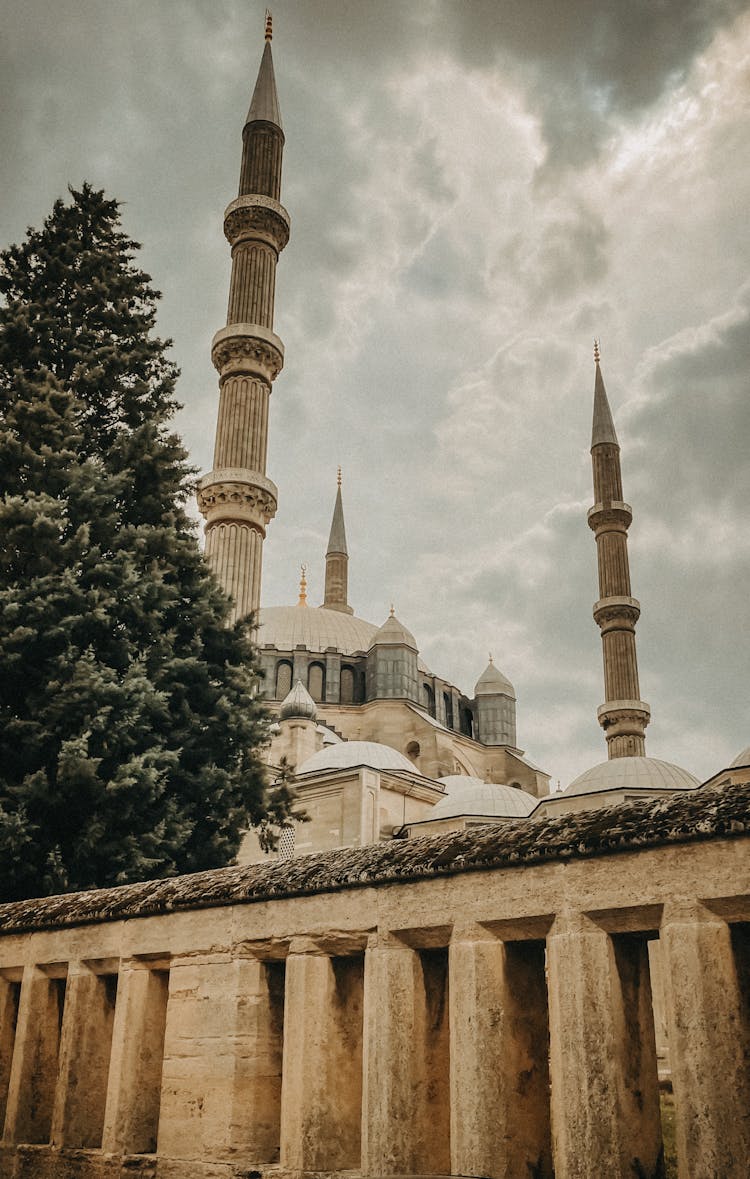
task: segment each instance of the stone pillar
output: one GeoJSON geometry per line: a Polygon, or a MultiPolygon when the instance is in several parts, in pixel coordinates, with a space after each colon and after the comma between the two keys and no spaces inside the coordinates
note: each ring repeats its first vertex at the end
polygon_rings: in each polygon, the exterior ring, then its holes
{"type": "Polygon", "coordinates": [[[286,989],[284,1023],[284,1060],[281,1126],[281,1165],[292,1171],[332,1171],[359,1168],[361,1153],[362,1057],[362,1004],[363,976],[361,956],[331,958],[306,938],[292,942],[286,968],[286,989]]]}
{"type": "Polygon", "coordinates": [[[124,965],[120,973],[113,1031],[109,1081],[102,1146],[107,1152],[131,1154],[156,1152],[161,1094],[163,1056],[169,977],[168,970],[152,970],[137,962],[134,966],[124,965]]]}
{"type": "Polygon", "coordinates": [[[19,1007],[15,1046],[8,1092],[5,1127],[5,1137],[9,1142],[28,1143],[47,1143],[50,1139],[53,1109],[57,1085],[60,1030],[65,1001],[66,977],[50,977],[44,970],[32,965],[24,968],[19,1007]],[[34,1100],[28,1098],[33,1092],[34,1100]]]}
{"type": "Polygon", "coordinates": [[[52,1121],[51,1141],[54,1145],[77,1148],[101,1148],[108,1083],[117,982],[117,974],[97,974],[82,963],[72,963],[69,969],[65,1007],[60,1040],[59,1077],[52,1121]]]}
{"type": "Polygon", "coordinates": [[[446,1174],[450,1173],[447,1008],[445,990],[440,1002],[439,987],[427,984],[423,955],[398,941],[382,937],[367,949],[365,965],[365,993],[363,1143],[362,1172],[376,1175],[399,1174],[446,1174]]]}
{"type": "Polygon", "coordinates": [[[0,976],[0,1138],[2,1137],[13,1056],[15,1044],[20,994],[20,978],[0,976]]]}
{"type": "Polygon", "coordinates": [[[529,1174],[544,1179],[552,1175],[550,1132],[547,1001],[543,944],[534,942],[505,944],[477,928],[455,934],[450,945],[450,1119],[451,1173],[461,1175],[478,1175],[500,1179],[510,1179],[529,1174]]]}
{"type": "Polygon", "coordinates": [[[246,958],[217,958],[173,960],[170,971],[169,998],[167,1009],[158,1147],[159,1155],[171,1159],[233,1161],[239,1156],[254,1163],[279,1161],[279,1105],[283,987],[283,965],[246,958]]]}
{"type": "Polygon", "coordinates": [[[747,1015],[740,990],[730,928],[725,922],[697,903],[689,904],[672,903],[664,908],[661,936],[669,1026],[669,1044],[676,1109],[676,1136],[680,1179],[696,1176],[720,1176],[724,1179],[746,1179],[750,1157],[750,1077],[747,1015]]]}
{"type": "Polygon", "coordinates": [[[583,914],[559,915],[548,938],[551,1088],[554,1162],[556,1179],[599,1179],[603,1176],[658,1175],[661,1145],[653,1022],[645,943],[635,941],[619,944],[583,914]]]}

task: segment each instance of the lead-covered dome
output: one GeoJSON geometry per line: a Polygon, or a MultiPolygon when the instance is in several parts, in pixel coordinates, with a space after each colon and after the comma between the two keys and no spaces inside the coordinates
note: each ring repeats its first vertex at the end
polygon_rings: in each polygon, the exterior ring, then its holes
{"type": "Polygon", "coordinates": [[[615,790],[682,790],[693,789],[699,786],[699,780],[688,771],[672,763],[644,756],[617,757],[596,765],[576,778],[561,794],[568,796],[615,790]]]}
{"type": "Polygon", "coordinates": [[[418,649],[416,641],[412,633],[392,613],[386,621],[377,631],[371,640],[370,647],[378,645],[401,645],[409,647],[416,652],[418,649]]]}
{"type": "Polygon", "coordinates": [[[528,816],[536,806],[538,801],[523,790],[503,784],[489,783],[475,777],[452,775],[439,780],[448,793],[430,811],[428,818],[434,820],[468,816],[488,818],[515,818],[528,816]]]}
{"type": "Polygon", "coordinates": [[[260,608],[257,642],[260,649],[269,644],[279,650],[292,650],[299,645],[303,645],[310,651],[323,652],[331,646],[345,656],[367,651],[379,627],[354,616],[321,607],[298,606],[260,608]]]}
{"type": "Polygon", "coordinates": [[[319,750],[298,767],[297,774],[304,774],[321,770],[350,768],[362,765],[379,770],[406,770],[412,775],[415,771],[415,766],[405,756],[389,746],[375,742],[363,741],[343,741],[338,744],[319,750]]]}
{"type": "Polygon", "coordinates": [[[279,715],[282,720],[297,718],[314,721],[317,717],[317,706],[314,700],[299,678],[280,706],[279,715]]]}
{"type": "Polygon", "coordinates": [[[495,665],[491,658],[489,663],[477,682],[474,690],[475,696],[490,695],[506,695],[515,700],[515,691],[512,684],[495,665]]]}

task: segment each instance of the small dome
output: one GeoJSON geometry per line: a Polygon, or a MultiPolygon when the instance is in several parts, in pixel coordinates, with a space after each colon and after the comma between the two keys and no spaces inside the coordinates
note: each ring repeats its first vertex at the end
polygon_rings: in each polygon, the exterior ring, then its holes
{"type": "Polygon", "coordinates": [[[699,784],[698,779],[688,771],[671,763],[648,757],[627,756],[612,759],[599,764],[586,771],[574,780],[562,793],[566,796],[594,793],[609,790],[683,790],[696,788],[699,784]]]}
{"type": "Polygon", "coordinates": [[[734,768],[750,766],[750,745],[736,756],[730,764],[730,768],[734,768]]]}
{"type": "Polygon", "coordinates": [[[377,645],[401,645],[409,647],[415,651],[418,651],[416,640],[409,630],[392,614],[390,616],[373,637],[369,649],[377,645]]]}
{"type": "Polygon", "coordinates": [[[313,721],[317,719],[317,707],[315,702],[299,678],[292,689],[281,704],[279,717],[283,720],[295,718],[307,719],[313,721]]]}
{"type": "Polygon", "coordinates": [[[428,819],[442,819],[474,815],[490,818],[525,817],[537,806],[537,800],[521,789],[502,784],[489,783],[477,778],[453,775],[439,780],[450,793],[435,805],[429,814],[428,819]]]}
{"type": "Polygon", "coordinates": [[[511,682],[498,670],[491,658],[487,667],[480,677],[475,686],[475,696],[486,695],[506,695],[516,700],[515,691],[511,682]]]}
{"type": "Polygon", "coordinates": [[[416,768],[404,755],[389,746],[375,742],[361,741],[343,741],[337,744],[325,747],[314,754],[298,767],[297,774],[303,774],[328,769],[344,769],[362,765],[381,770],[405,770],[413,774],[416,768]]]}

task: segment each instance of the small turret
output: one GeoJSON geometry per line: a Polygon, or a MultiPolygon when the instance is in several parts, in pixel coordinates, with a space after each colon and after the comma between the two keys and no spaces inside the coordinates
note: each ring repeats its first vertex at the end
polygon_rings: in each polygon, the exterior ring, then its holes
{"type": "Polygon", "coordinates": [[[476,735],[479,741],[486,745],[508,745],[516,748],[516,695],[512,684],[494,664],[491,654],[488,665],[475,685],[476,709],[476,735]]]}
{"type": "Polygon", "coordinates": [[[286,758],[290,766],[295,769],[316,752],[320,744],[317,723],[317,705],[301,681],[297,680],[292,689],[281,704],[279,716],[280,724],[280,736],[277,742],[278,754],[286,758]]]}
{"type": "Polygon", "coordinates": [[[419,702],[418,661],[418,648],[413,635],[396,617],[392,606],[390,616],[376,633],[368,650],[366,678],[367,682],[367,699],[403,698],[419,702]]]}
{"type": "Polygon", "coordinates": [[[354,609],[348,604],[348,557],[341,488],[341,469],[339,466],[337,478],[337,491],[326,557],[324,608],[352,614],[354,609]]]}

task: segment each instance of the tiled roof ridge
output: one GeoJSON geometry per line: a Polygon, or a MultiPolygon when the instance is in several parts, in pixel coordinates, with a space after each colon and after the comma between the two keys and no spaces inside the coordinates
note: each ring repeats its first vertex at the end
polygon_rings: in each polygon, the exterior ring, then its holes
{"type": "Polygon", "coordinates": [[[216,869],[190,875],[0,905],[0,935],[162,914],[175,911],[251,903],[381,884],[406,882],[473,871],[517,867],[548,861],[564,861],[640,850],[651,847],[741,836],[750,833],[750,788],[750,784],[695,790],[664,799],[620,803],[616,806],[536,821],[525,819],[504,820],[501,828],[488,825],[458,832],[342,849],[263,864],[216,869]]]}

